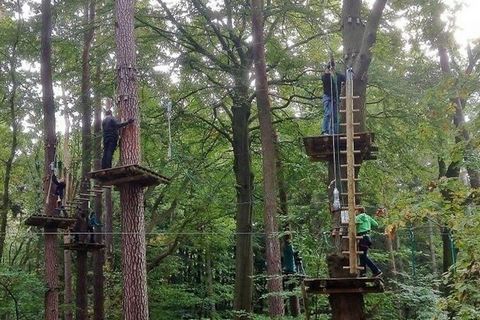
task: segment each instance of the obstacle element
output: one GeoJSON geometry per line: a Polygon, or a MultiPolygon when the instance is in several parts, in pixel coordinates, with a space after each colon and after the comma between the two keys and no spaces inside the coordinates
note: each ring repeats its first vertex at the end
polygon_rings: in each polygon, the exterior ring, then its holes
{"type": "Polygon", "coordinates": [[[25,220],[25,224],[31,226],[49,228],[67,229],[76,222],[75,218],[64,217],[60,216],[35,215],[33,215],[25,220]]]}
{"type": "Polygon", "coordinates": [[[63,246],[64,250],[81,251],[93,251],[102,249],[106,246],[105,245],[100,243],[84,242],[70,242],[72,243],[67,243],[63,244],[63,246]]]}
{"type": "Polygon", "coordinates": [[[330,294],[353,293],[379,293],[384,292],[384,284],[381,278],[319,278],[315,279],[304,279],[302,284],[304,287],[305,294],[330,294]]]}
{"type": "MultiPolygon", "coordinates": [[[[312,137],[307,137],[303,138],[303,141],[307,154],[310,158],[310,160],[315,162],[322,161],[332,161],[333,157],[333,146],[336,145],[337,150],[341,150],[346,151],[346,147],[347,143],[345,134],[336,134],[334,135],[328,135],[312,137]],[[333,140],[333,139],[335,139],[335,144],[333,140]]],[[[354,141],[354,153],[356,158],[360,158],[362,160],[376,160],[378,148],[374,143],[374,134],[369,132],[363,132],[361,133],[355,133],[353,137],[354,141]]],[[[361,161],[357,161],[357,167],[359,167],[361,161]]],[[[346,166],[346,163],[341,165],[346,166]]]]}
{"type": "Polygon", "coordinates": [[[161,183],[168,183],[170,179],[138,165],[127,165],[118,167],[93,171],[89,173],[89,177],[96,180],[103,185],[110,186],[119,186],[125,184],[135,184],[144,187],[157,185],[161,183]]]}

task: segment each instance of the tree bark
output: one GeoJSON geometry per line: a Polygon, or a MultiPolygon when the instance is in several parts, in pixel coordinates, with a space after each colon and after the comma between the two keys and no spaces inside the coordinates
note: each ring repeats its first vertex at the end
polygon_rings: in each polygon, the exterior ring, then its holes
{"type": "Polygon", "coordinates": [[[282,288],[282,275],[280,245],[278,235],[277,208],[277,183],[276,160],[276,152],[274,142],[274,134],[268,90],[265,56],[263,29],[263,0],[252,0],[252,22],[253,44],[253,53],[255,68],[255,77],[256,96],[261,137],[262,150],[264,197],[264,224],[266,237],[267,288],[269,293],[268,300],[269,314],[271,318],[281,317],[284,313],[284,304],[281,296],[282,288]]]}
{"type": "MultiPolygon", "coordinates": [[[[252,202],[253,176],[251,169],[248,123],[250,115],[250,105],[245,94],[244,99],[234,100],[234,105],[232,108],[233,142],[234,160],[234,169],[236,181],[236,190],[237,210],[236,214],[235,265],[235,281],[234,310],[238,312],[235,316],[238,319],[249,319],[243,314],[252,312],[253,278],[253,264],[252,231],[252,202]]],[[[248,87],[243,86],[247,93],[248,87]]]]}
{"type": "MultiPolygon", "coordinates": [[[[124,283],[123,288],[123,319],[148,320],[148,304],[146,266],[146,254],[144,212],[144,197],[143,188],[137,185],[128,184],[120,186],[120,196],[122,211],[122,263],[124,283]]],[[[118,104],[121,114],[124,119],[132,118],[136,120],[134,124],[124,128],[120,144],[121,148],[121,165],[136,164],[141,162],[140,145],[140,134],[137,86],[136,51],[134,29],[134,0],[118,0],[115,7],[116,23],[116,44],[118,89],[117,94],[118,104]]]]}
{"type": "MultiPolygon", "coordinates": [[[[49,216],[54,214],[56,200],[52,193],[48,193],[51,182],[51,175],[50,164],[54,161],[55,155],[56,138],[55,133],[55,110],[52,77],[51,54],[52,14],[50,0],[42,0],[41,6],[42,14],[41,53],[41,71],[42,93],[44,136],[45,145],[44,146],[44,181],[43,185],[44,193],[44,214],[49,216]]],[[[45,228],[45,278],[46,282],[45,301],[45,320],[57,320],[59,315],[58,286],[59,286],[58,275],[58,265],[56,228],[45,228]]]]}

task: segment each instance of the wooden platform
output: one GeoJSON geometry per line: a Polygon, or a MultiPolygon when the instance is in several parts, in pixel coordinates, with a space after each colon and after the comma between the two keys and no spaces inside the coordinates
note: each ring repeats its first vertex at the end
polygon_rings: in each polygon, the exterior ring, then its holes
{"type": "Polygon", "coordinates": [[[379,293],[384,292],[384,286],[382,278],[324,278],[316,279],[308,278],[303,280],[304,289],[307,294],[332,294],[355,293],[379,293]]]}
{"type": "MultiPolygon", "coordinates": [[[[333,160],[333,141],[335,138],[335,147],[337,148],[337,152],[340,150],[346,150],[346,134],[337,134],[335,135],[327,135],[312,137],[307,137],[303,138],[303,142],[308,156],[309,156],[311,161],[329,161],[333,160]]],[[[360,151],[354,157],[359,157],[363,160],[373,160],[377,158],[378,147],[374,145],[374,134],[369,132],[365,132],[361,133],[356,133],[354,141],[354,150],[360,151]]],[[[344,155],[340,155],[341,158],[344,155]]]]}
{"type": "Polygon", "coordinates": [[[92,251],[99,250],[105,247],[105,245],[100,243],[82,242],[73,242],[69,243],[63,244],[63,248],[64,250],[85,251],[92,251]]]}
{"type": "Polygon", "coordinates": [[[75,218],[64,217],[60,216],[33,215],[25,220],[25,224],[31,226],[51,228],[67,229],[76,222],[75,218]]]}
{"type": "Polygon", "coordinates": [[[125,184],[136,184],[144,187],[157,185],[161,183],[168,183],[170,179],[138,165],[127,165],[108,169],[104,169],[90,172],[89,177],[96,180],[105,186],[119,186],[125,184]]]}

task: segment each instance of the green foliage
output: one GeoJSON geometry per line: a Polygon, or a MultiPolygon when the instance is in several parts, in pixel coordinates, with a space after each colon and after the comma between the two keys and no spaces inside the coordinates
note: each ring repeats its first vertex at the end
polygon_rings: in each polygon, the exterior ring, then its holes
{"type": "Polygon", "coordinates": [[[19,269],[10,268],[0,265],[0,295],[3,299],[0,299],[0,316],[5,318],[30,319],[34,319],[42,316],[43,312],[43,306],[44,286],[37,273],[24,271],[19,269]]]}

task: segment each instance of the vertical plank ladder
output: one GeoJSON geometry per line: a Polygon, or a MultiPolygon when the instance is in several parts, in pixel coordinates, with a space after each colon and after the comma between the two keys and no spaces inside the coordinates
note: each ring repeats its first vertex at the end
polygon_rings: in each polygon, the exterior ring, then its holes
{"type": "Polygon", "coordinates": [[[355,190],[355,169],[354,146],[354,133],[353,110],[353,71],[349,68],[346,73],[346,111],[345,109],[346,117],[346,141],[347,177],[348,209],[349,223],[348,227],[349,247],[349,273],[356,276],[358,272],[357,242],[356,235],[356,225],[355,221],[356,215],[355,190]]]}

